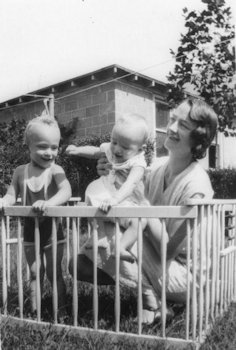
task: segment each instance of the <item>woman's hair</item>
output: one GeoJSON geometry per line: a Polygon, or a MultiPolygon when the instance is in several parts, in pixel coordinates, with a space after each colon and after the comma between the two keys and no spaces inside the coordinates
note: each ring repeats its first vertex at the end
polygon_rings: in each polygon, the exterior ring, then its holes
{"type": "Polygon", "coordinates": [[[36,125],[45,125],[55,127],[59,132],[60,134],[60,130],[57,122],[54,118],[47,114],[43,114],[40,116],[38,116],[29,121],[26,127],[24,135],[24,140],[26,145],[29,145],[30,140],[32,133],[33,127],[36,125]]]}
{"type": "Polygon", "coordinates": [[[188,99],[184,101],[190,106],[189,116],[190,120],[196,124],[196,128],[191,133],[191,138],[193,142],[192,153],[194,160],[200,159],[205,157],[206,151],[210,145],[214,138],[216,133],[217,127],[217,120],[218,122],[217,116],[213,109],[205,102],[203,100],[195,99],[188,99]]]}

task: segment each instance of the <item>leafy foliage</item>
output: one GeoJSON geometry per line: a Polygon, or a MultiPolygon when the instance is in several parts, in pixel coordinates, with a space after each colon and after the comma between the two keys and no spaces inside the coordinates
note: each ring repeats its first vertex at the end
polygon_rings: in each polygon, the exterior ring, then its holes
{"type": "Polygon", "coordinates": [[[208,171],[214,192],[214,198],[221,199],[235,199],[236,197],[236,169],[210,169],[208,171]]]}
{"type": "Polygon", "coordinates": [[[27,148],[24,144],[24,133],[26,122],[23,120],[12,119],[9,123],[1,123],[0,126],[0,194],[4,195],[7,189],[7,186],[10,184],[13,172],[16,167],[21,164],[27,163],[29,158],[28,155],[27,148]]]}
{"type": "Polygon", "coordinates": [[[170,83],[170,89],[169,100],[171,105],[182,100],[184,96],[184,90],[190,86],[213,107],[218,116],[219,122],[219,130],[223,132],[226,127],[232,128],[232,118],[236,116],[236,105],[232,82],[235,71],[235,49],[233,43],[235,36],[235,28],[231,21],[231,9],[227,7],[224,0],[201,0],[207,6],[202,12],[190,11],[186,8],[182,9],[185,20],[185,26],[187,31],[185,35],[181,34],[180,44],[176,53],[171,49],[171,53],[175,58],[176,61],[173,73],[169,73],[168,79],[170,83]]]}
{"type": "MultiPolygon", "coordinates": [[[[73,196],[80,196],[84,199],[85,190],[89,183],[98,177],[96,167],[97,161],[93,159],[89,159],[76,157],[72,158],[65,155],[64,151],[68,144],[67,140],[64,136],[64,142],[61,147],[57,161],[63,168],[70,183],[72,187],[73,196]]],[[[73,142],[77,146],[82,146],[86,145],[99,146],[103,142],[109,142],[110,138],[109,133],[100,137],[96,136],[92,136],[84,137],[73,142]]]]}

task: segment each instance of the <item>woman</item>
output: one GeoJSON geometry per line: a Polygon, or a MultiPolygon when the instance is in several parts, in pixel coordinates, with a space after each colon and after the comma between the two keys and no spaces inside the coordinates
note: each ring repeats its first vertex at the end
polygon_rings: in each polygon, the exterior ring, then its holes
{"type": "MultiPolygon", "coordinates": [[[[204,169],[198,164],[197,159],[203,158],[215,135],[217,124],[217,117],[213,110],[203,101],[187,99],[172,111],[167,129],[167,137],[165,141],[165,146],[169,152],[169,156],[157,159],[153,164],[148,173],[145,180],[145,194],[151,205],[184,205],[189,198],[212,198],[213,192],[209,178],[204,169]]],[[[160,254],[160,243],[161,227],[159,219],[149,221],[143,237],[143,323],[152,323],[160,314],[160,302],[161,280],[158,276],[158,270],[161,277],[160,254]]],[[[177,219],[170,219],[165,223],[169,242],[167,248],[168,268],[167,299],[176,302],[185,302],[186,298],[187,278],[185,242],[186,232],[184,221],[177,219]]],[[[110,248],[98,253],[98,284],[114,284],[115,272],[115,264],[110,255],[110,248]]],[[[78,279],[89,282],[93,282],[93,272],[92,253],[82,248],[78,258],[78,279]]],[[[120,269],[121,281],[127,285],[134,286],[137,281],[137,265],[121,261],[120,269]]],[[[108,222],[99,232],[99,238],[108,237],[111,248],[114,244],[115,228],[108,222]]],[[[105,171],[104,161],[100,161],[98,167],[101,176],[105,171]]]]}

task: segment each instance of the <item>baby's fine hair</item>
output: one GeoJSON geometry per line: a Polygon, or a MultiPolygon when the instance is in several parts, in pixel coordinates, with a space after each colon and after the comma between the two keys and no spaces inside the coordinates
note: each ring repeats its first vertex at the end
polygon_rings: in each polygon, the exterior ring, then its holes
{"type": "Polygon", "coordinates": [[[141,128],[141,129],[143,133],[143,143],[146,143],[149,136],[149,132],[147,122],[145,118],[143,116],[136,113],[127,113],[122,116],[116,121],[116,125],[119,126],[128,126],[131,124],[135,125],[134,126],[134,128],[141,128]]]}
{"type": "Polygon", "coordinates": [[[24,136],[24,140],[26,145],[29,145],[30,138],[32,133],[32,130],[33,126],[38,125],[44,125],[51,126],[56,128],[60,131],[57,121],[54,118],[47,114],[43,114],[40,116],[38,116],[30,120],[27,125],[25,131],[24,136]]]}

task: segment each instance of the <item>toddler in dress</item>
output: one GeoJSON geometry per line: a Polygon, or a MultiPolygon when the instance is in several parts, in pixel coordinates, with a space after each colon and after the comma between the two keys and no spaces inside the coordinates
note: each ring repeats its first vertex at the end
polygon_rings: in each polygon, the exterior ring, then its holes
{"type": "MultiPolygon", "coordinates": [[[[73,145],[69,145],[66,150],[66,154],[70,156],[77,156],[96,159],[100,158],[102,154],[105,154],[111,166],[109,174],[94,181],[87,187],[85,200],[90,205],[97,206],[106,213],[112,206],[120,205],[123,206],[132,206],[149,205],[144,196],[143,178],[146,167],[146,163],[144,153],[146,143],[148,136],[148,127],[144,118],[137,114],[128,114],[118,119],[112,131],[110,143],[103,143],[100,147],[90,146],[85,146],[77,147],[73,145]]],[[[127,218],[121,218],[118,223],[125,229],[120,242],[120,259],[134,262],[134,257],[130,251],[137,238],[138,223],[137,219],[127,218]]],[[[106,240],[99,240],[99,247],[107,248],[107,244],[106,240]]],[[[146,224],[145,220],[142,219],[142,229],[146,224]]],[[[93,247],[88,241],[87,248],[93,247]]],[[[113,256],[115,252],[110,252],[113,256]]]]}

